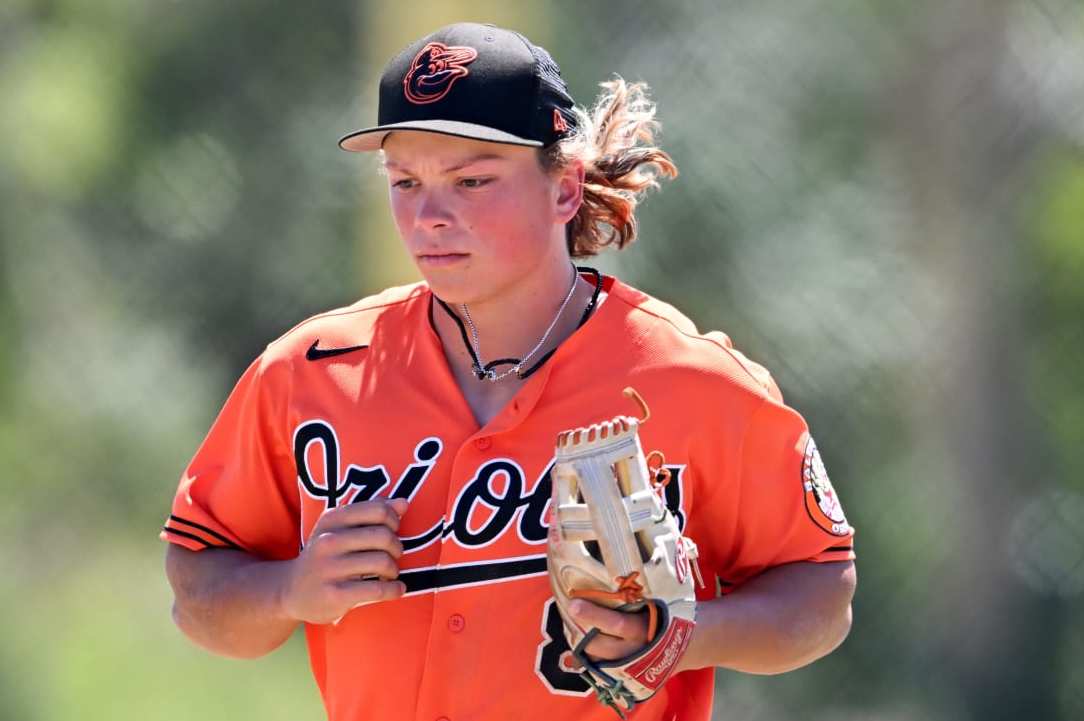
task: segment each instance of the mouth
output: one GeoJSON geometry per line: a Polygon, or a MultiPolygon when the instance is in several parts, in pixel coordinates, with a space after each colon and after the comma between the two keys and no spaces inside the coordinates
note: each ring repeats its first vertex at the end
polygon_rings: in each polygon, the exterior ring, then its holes
{"type": "Polygon", "coordinates": [[[464,261],[470,257],[468,253],[461,253],[438,251],[432,252],[420,253],[415,256],[419,264],[434,267],[441,267],[458,264],[464,261]]]}

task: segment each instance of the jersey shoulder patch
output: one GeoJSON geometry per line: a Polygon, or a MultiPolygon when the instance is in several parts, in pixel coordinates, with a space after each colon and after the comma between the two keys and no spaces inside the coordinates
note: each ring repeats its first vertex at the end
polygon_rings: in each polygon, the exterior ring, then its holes
{"type": "Polygon", "coordinates": [[[803,485],[805,506],[810,518],[823,530],[837,536],[845,536],[850,534],[852,529],[847,521],[841,504],[829,477],[813,438],[808,435],[801,472],[801,480],[803,485]]]}

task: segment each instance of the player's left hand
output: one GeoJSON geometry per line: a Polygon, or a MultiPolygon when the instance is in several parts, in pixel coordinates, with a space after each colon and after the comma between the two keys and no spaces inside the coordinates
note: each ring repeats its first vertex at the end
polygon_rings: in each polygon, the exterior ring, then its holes
{"type": "Polygon", "coordinates": [[[647,645],[648,618],[646,610],[637,612],[624,612],[611,609],[583,599],[575,599],[570,604],[570,611],[577,622],[584,628],[598,628],[600,633],[588,643],[584,650],[592,660],[614,660],[624,658],[647,645]]]}

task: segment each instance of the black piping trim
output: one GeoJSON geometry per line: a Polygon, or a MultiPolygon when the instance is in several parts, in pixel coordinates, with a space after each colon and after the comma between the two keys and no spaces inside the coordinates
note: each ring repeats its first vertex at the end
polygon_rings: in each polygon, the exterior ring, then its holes
{"type": "Polygon", "coordinates": [[[239,550],[244,550],[228,538],[212,529],[202,525],[182,518],[172,514],[168,517],[173,521],[202,531],[214,538],[221,541],[227,546],[239,550]]]}
{"type": "Polygon", "coordinates": [[[853,550],[853,546],[837,546],[835,547],[830,547],[824,550],[826,552],[844,552],[853,550]]]}
{"type": "Polygon", "coordinates": [[[489,563],[451,567],[443,567],[402,571],[397,578],[406,585],[408,593],[433,590],[480,583],[491,582],[523,576],[545,573],[547,569],[546,558],[542,556],[489,563]]]}
{"type": "Polygon", "coordinates": [[[219,547],[196,535],[168,527],[169,526],[163,526],[163,531],[195,541],[202,544],[206,548],[212,548],[219,547]]]}

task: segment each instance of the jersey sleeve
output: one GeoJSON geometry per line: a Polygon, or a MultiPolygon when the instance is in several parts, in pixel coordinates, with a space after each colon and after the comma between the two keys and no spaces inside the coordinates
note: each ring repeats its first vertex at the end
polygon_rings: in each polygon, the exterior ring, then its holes
{"type": "Polygon", "coordinates": [[[197,551],[212,547],[236,548],[270,560],[296,557],[299,547],[299,518],[294,466],[289,440],[286,436],[286,411],[289,386],[289,367],[285,362],[271,363],[262,355],[248,367],[229,396],[209,432],[181,477],[169,517],[160,535],[162,539],[197,551]]]}
{"type": "Polygon", "coordinates": [[[720,522],[710,524],[708,541],[716,551],[714,570],[722,582],[724,592],[772,567],[798,561],[824,562],[854,559],[853,540],[854,530],[849,524],[804,419],[770,392],[751,413],[736,453],[737,464],[730,464],[729,482],[718,485],[705,501],[719,514],[720,522]]]}

